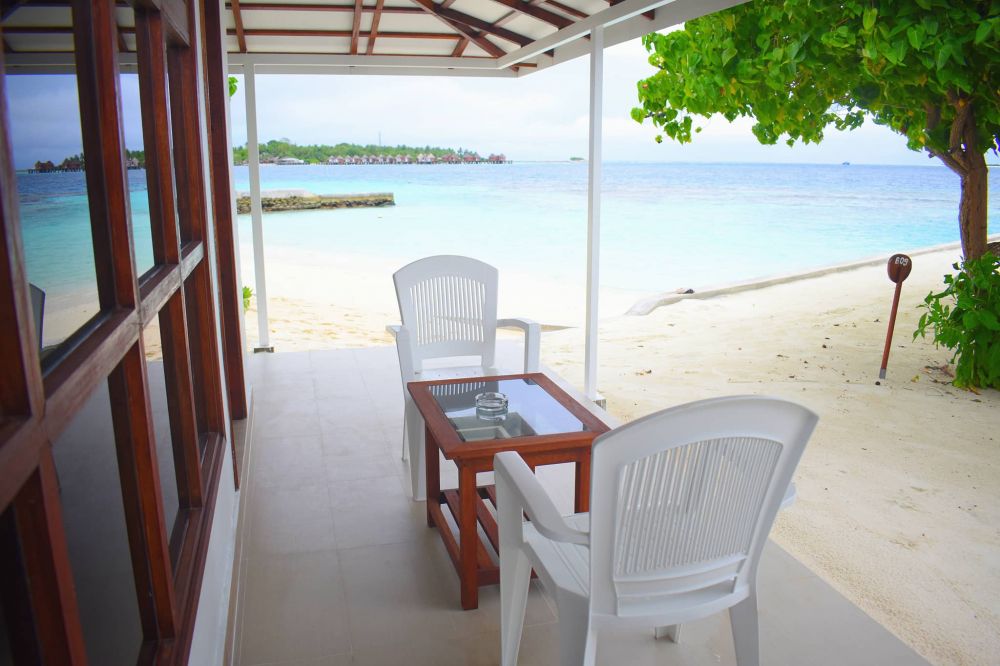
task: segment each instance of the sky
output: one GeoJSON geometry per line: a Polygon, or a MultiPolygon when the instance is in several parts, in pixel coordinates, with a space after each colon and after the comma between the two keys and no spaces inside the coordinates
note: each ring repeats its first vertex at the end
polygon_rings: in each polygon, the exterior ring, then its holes
{"type": "MultiPolygon", "coordinates": [[[[471,149],[483,154],[497,152],[515,160],[565,160],[573,156],[587,157],[589,101],[589,58],[583,57],[515,79],[373,76],[257,76],[258,127],[261,141],[283,137],[302,144],[370,143],[399,144],[471,149]]],[[[752,120],[738,120],[731,124],[719,117],[701,123],[703,130],[691,144],[679,145],[666,138],[662,144],[655,143],[656,130],[650,123],[638,124],[628,114],[637,103],[636,82],[654,73],[640,40],[635,40],[606,49],[604,71],[603,154],[606,161],[832,163],[939,165],[938,161],[908,150],[902,137],[870,122],[850,133],[830,129],[821,145],[761,146],[750,132],[752,120]]],[[[18,75],[6,77],[16,167],[25,169],[38,160],[58,161],[81,150],[75,77],[52,75],[18,75]]],[[[127,148],[142,148],[138,89],[136,75],[122,75],[122,98],[127,148]]],[[[232,99],[233,142],[239,146],[246,142],[245,105],[241,89],[232,99]]]]}

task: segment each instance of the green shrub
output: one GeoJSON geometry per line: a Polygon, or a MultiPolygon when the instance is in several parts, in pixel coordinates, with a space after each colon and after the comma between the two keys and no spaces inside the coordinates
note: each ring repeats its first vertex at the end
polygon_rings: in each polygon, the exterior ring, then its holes
{"type": "Polygon", "coordinates": [[[245,311],[249,309],[251,301],[253,294],[253,290],[248,286],[242,286],[242,296],[244,308],[245,311]]]}
{"type": "Polygon", "coordinates": [[[966,388],[988,387],[1000,389],[1000,259],[989,253],[978,259],[952,265],[957,274],[943,276],[946,288],[939,293],[929,293],[921,307],[927,310],[920,318],[914,338],[924,337],[928,328],[932,329],[935,346],[943,346],[954,351],[951,361],[956,364],[954,385],[966,388]]]}

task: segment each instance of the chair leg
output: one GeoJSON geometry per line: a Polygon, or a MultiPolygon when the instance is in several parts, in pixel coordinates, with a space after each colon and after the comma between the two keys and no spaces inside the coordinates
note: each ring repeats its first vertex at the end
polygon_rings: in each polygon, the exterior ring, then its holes
{"type": "Polygon", "coordinates": [[[757,604],[755,591],[752,591],[748,598],[730,608],[729,610],[735,649],[737,666],[759,666],[759,637],[757,604]]]}
{"type": "Polygon", "coordinates": [[[675,643],[679,642],[682,625],[678,625],[674,625],[655,627],[654,634],[656,639],[661,639],[665,638],[675,643]]]}
{"type": "Polygon", "coordinates": [[[515,546],[501,548],[500,557],[501,643],[501,666],[516,666],[524,621],[532,568],[530,562],[523,552],[515,546]]]}
{"type": "Polygon", "coordinates": [[[596,655],[596,633],[590,625],[589,609],[587,601],[576,597],[564,597],[557,600],[559,619],[560,661],[561,666],[594,666],[596,655]]]}
{"type": "Polygon", "coordinates": [[[404,460],[408,452],[412,496],[414,500],[423,501],[426,497],[424,426],[424,422],[412,401],[407,400],[404,415],[404,460]]]}

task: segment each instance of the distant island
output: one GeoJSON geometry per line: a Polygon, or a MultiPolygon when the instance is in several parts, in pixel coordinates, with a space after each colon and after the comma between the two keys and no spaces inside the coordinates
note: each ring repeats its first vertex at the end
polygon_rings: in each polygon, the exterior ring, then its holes
{"type": "MultiPolygon", "coordinates": [[[[505,164],[510,162],[503,153],[491,154],[485,157],[474,151],[463,149],[452,149],[436,147],[383,146],[340,143],[334,146],[326,145],[311,145],[301,146],[284,139],[267,141],[259,146],[260,163],[265,164],[292,165],[319,164],[348,165],[353,164],[505,164]]],[[[67,157],[58,163],[51,161],[36,161],[33,167],[28,169],[28,173],[43,173],[84,171],[85,159],[83,153],[67,157]]],[[[145,169],[145,156],[143,150],[126,150],[125,166],[129,169],[145,169]]],[[[246,145],[233,148],[234,164],[246,166],[248,159],[246,145]]]]}
{"type": "MultiPolygon", "coordinates": [[[[71,172],[84,170],[85,166],[85,158],[82,153],[64,158],[61,162],[57,164],[51,161],[36,161],[33,167],[28,169],[29,173],[71,172]]],[[[140,169],[145,168],[145,160],[144,151],[140,150],[126,150],[126,167],[129,169],[140,169]]]]}
{"type": "MultiPolygon", "coordinates": [[[[504,154],[491,154],[485,157],[474,151],[463,149],[452,149],[428,146],[416,147],[403,145],[385,146],[340,143],[336,145],[311,145],[301,146],[284,139],[268,141],[259,145],[260,163],[265,164],[292,165],[315,164],[347,165],[352,164],[460,164],[483,163],[500,164],[509,162],[504,154]]],[[[249,161],[246,145],[233,148],[234,164],[245,165],[249,161]]]]}

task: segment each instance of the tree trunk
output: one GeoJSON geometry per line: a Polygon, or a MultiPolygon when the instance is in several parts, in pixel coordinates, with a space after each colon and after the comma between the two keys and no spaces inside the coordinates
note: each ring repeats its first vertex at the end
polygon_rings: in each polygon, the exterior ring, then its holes
{"type": "Polygon", "coordinates": [[[969,168],[961,176],[961,196],[959,212],[959,220],[963,253],[966,260],[978,259],[986,252],[987,235],[988,174],[984,155],[974,149],[966,152],[966,159],[969,168]]]}

